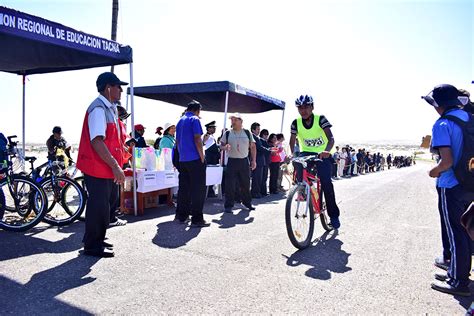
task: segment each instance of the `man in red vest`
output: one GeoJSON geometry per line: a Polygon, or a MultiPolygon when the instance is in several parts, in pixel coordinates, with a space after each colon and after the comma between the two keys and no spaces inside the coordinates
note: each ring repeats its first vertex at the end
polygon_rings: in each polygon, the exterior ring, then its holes
{"type": "Polygon", "coordinates": [[[83,238],[84,246],[84,254],[97,257],[113,257],[114,253],[105,249],[111,249],[113,245],[105,242],[105,237],[110,218],[110,212],[113,212],[118,198],[118,185],[123,183],[125,178],[122,168],[124,146],[115,103],[120,100],[123,85],[129,84],[119,80],[117,76],[110,72],[104,72],[97,78],[96,85],[100,94],[87,109],[83,125],[77,161],[77,168],[83,172],[88,193],[86,213],[85,233],[83,238]]]}

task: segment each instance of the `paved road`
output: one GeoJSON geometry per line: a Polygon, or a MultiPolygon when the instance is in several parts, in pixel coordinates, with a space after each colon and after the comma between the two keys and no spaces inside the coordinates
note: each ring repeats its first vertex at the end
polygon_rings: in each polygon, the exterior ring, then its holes
{"type": "Polygon", "coordinates": [[[313,246],[301,252],[293,248],[286,235],[284,220],[284,200],[280,197],[266,200],[253,212],[237,210],[232,214],[222,215],[222,206],[211,203],[206,204],[207,219],[213,222],[211,228],[189,229],[172,222],[173,212],[165,207],[150,211],[142,218],[128,218],[131,222],[125,227],[112,228],[107,235],[115,245],[116,258],[99,260],[78,255],[83,229],[82,222],[60,229],[41,226],[25,234],[0,232],[0,314],[77,314],[232,313],[372,314],[377,313],[414,314],[429,313],[462,316],[473,298],[456,298],[430,290],[430,283],[436,270],[431,263],[440,252],[439,224],[433,181],[426,176],[428,164],[419,164],[413,167],[383,172],[335,182],[337,198],[340,202],[342,226],[338,234],[325,234],[318,222],[313,246]]]}

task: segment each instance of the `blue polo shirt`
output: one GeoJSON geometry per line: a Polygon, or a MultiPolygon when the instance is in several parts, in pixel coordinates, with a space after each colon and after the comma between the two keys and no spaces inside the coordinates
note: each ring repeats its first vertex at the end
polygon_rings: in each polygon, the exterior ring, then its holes
{"type": "MultiPolygon", "coordinates": [[[[454,167],[458,163],[462,153],[463,143],[463,136],[461,128],[455,123],[447,119],[440,118],[435,123],[432,130],[432,147],[435,149],[442,147],[450,147],[453,155],[453,167],[440,174],[440,176],[437,180],[436,186],[442,188],[451,188],[459,184],[454,173],[454,167]]],[[[467,122],[469,118],[468,113],[460,109],[449,110],[449,115],[455,116],[467,122]]]]}
{"type": "Polygon", "coordinates": [[[178,144],[179,158],[180,162],[185,162],[200,159],[200,157],[194,140],[194,136],[197,135],[201,136],[203,133],[201,123],[198,117],[191,112],[186,112],[184,116],[181,118],[176,126],[176,137],[178,144]]]}

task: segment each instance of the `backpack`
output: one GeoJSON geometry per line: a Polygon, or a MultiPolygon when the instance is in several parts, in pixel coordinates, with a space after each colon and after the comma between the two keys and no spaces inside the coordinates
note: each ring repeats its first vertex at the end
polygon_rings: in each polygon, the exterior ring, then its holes
{"type": "Polygon", "coordinates": [[[463,146],[461,156],[459,161],[455,167],[454,165],[454,171],[456,178],[460,184],[465,190],[470,192],[474,192],[474,116],[468,113],[469,120],[466,122],[455,116],[449,115],[442,116],[442,118],[447,119],[453,122],[458,125],[461,129],[463,134],[463,146]]]}

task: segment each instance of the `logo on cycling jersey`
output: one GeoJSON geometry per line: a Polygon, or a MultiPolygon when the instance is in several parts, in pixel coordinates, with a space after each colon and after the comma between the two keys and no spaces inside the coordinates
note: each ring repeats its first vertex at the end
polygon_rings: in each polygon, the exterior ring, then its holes
{"type": "Polygon", "coordinates": [[[325,143],[322,137],[320,137],[316,139],[304,139],[304,142],[306,146],[311,147],[318,147],[325,144],[325,143]]]}

